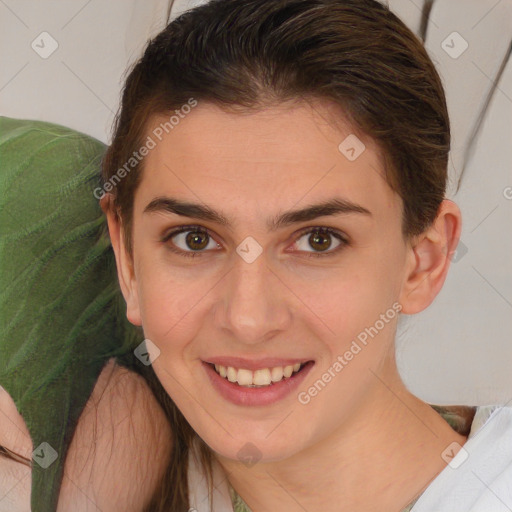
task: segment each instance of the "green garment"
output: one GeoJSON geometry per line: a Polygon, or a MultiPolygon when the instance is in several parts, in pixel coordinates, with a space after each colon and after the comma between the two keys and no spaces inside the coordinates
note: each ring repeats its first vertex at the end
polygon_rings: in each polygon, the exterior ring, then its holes
{"type": "Polygon", "coordinates": [[[33,443],[31,511],[36,512],[55,512],[66,453],[78,419],[108,358],[129,354],[143,339],[142,331],[126,321],[126,307],[119,289],[113,252],[106,228],[106,221],[93,192],[99,185],[100,164],[107,146],[91,137],[52,123],[0,117],[0,383],[12,397],[29,430],[33,443]],[[57,459],[44,469],[55,455],[57,459]]]}

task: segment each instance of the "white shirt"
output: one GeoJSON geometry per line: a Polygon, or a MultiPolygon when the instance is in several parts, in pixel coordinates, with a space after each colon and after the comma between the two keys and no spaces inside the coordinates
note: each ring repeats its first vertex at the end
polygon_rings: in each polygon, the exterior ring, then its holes
{"type": "Polygon", "coordinates": [[[451,461],[431,483],[412,508],[410,512],[512,512],[512,406],[489,405],[478,407],[472,423],[471,430],[467,440],[463,447],[451,461]]]}

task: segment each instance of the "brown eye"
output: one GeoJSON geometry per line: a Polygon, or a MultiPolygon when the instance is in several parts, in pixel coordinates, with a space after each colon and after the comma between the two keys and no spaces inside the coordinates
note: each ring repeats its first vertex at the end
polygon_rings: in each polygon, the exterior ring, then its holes
{"type": "Polygon", "coordinates": [[[295,244],[296,247],[301,251],[309,253],[308,256],[329,256],[335,254],[349,244],[348,239],[340,233],[331,228],[323,227],[315,227],[313,228],[308,228],[302,232],[295,244]],[[332,242],[333,238],[337,239],[338,244],[331,250],[332,242]],[[307,250],[311,248],[315,250],[313,251],[307,250]],[[307,234],[309,237],[305,238],[307,234]]]}
{"type": "Polygon", "coordinates": [[[192,257],[201,256],[208,249],[215,249],[220,247],[218,243],[210,236],[208,232],[203,229],[199,226],[182,226],[165,235],[161,240],[164,243],[168,245],[170,250],[184,256],[192,257]]]}
{"type": "Polygon", "coordinates": [[[328,249],[331,245],[331,236],[323,233],[315,232],[309,235],[308,244],[309,242],[310,246],[319,251],[324,251],[328,249]]]}
{"type": "Polygon", "coordinates": [[[208,239],[209,237],[207,233],[203,232],[189,232],[185,238],[185,242],[190,249],[197,250],[201,250],[205,248],[208,244],[208,239]]]}

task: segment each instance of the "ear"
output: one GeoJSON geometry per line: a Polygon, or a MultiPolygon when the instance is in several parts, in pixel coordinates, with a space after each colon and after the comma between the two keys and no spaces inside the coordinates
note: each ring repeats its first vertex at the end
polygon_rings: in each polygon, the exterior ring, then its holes
{"type": "Polygon", "coordinates": [[[127,305],[127,318],[133,325],[142,326],[138,295],[137,284],[135,276],[133,258],[128,254],[124,239],[124,231],[122,228],[122,221],[116,208],[111,194],[107,193],[100,200],[100,205],[107,218],[109,232],[112,245],[115,255],[118,277],[121,290],[127,305]]]}
{"type": "Polygon", "coordinates": [[[402,313],[409,314],[415,314],[427,308],[433,301],[443,286],[452,259],[459,241],[462,224],[461,214],[459,208],[452,200],[444,199],[440,205],[437,216],[432,226],[423,233],[415,237],[409,249],[406,279],[401,291],[400,300],[402,307],[402,313]]]}

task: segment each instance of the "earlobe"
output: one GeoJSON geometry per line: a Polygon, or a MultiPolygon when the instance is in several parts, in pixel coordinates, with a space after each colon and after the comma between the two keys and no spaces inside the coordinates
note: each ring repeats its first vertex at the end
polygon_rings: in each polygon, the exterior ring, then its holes
{"type": "Polygon", "coordinates": [[[127,305],[127,318],[133,325],[142,326],[139,304],[137,286],[134,269],[134,263],[127,251],[124,239],[124,232],[121,219],[113,205],[113,199],[111,194],[107,194],[100,199],[100,205],[107,218],[109,233],[115,256],[118,277],[121,290],[127,305]]]}
{"type": "Polygon", "coordinates": [[[452,257],[459,241],[462,222],[459,208],[453,201],[446,199],[440,205],[437,216],[430,228],[415,238],[409,249],[406,278],[401,294],[400,301],[402,305],[402,313],[409,314],[415,314],[427,308],[433,301],[441,289],[445,281],[452,257]]]}

